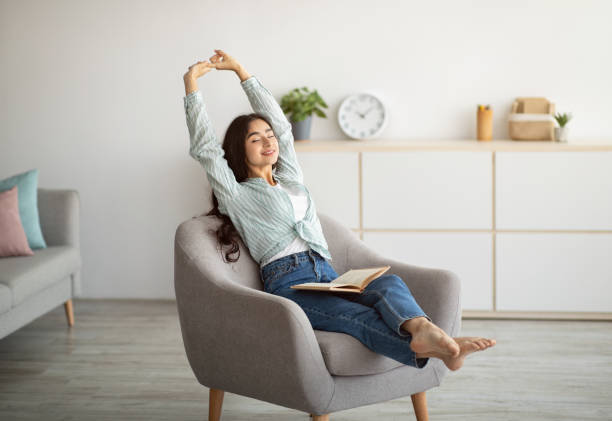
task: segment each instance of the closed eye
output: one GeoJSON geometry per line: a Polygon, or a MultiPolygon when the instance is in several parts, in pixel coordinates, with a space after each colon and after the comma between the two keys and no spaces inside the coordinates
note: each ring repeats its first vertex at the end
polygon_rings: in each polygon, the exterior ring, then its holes
{"type": "MultiPolygon", "coordinates": [[[[276,136],[272,135],[270,136],[267,137],[269,138],[273,138],[276,136]]],[[[261,140],[259,139],[254,139],[253,142],[261,140]]]]}

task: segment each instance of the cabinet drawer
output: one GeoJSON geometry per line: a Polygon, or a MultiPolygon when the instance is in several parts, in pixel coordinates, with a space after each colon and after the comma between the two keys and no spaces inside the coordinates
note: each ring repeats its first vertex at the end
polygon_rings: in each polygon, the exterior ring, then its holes
{"type": "Polygon", "coordinates": [[[496,228],[501,230],[506,229],[586,230],[612,230],[612,151],[568,151],[564,152],[496,152],[496,228]]]}
{"type": "Polygon", "coordinates": [[[458,275],[461,281],[461,304],[463,310],[493,310],[492,301],[492,234],[488,233],[388,233],[364,232],[364,243],[382,255],[409,264],[433,268],[450,270],[458,275]]]}
{"type": "Polygon", "coordinates": [[[492,153],[476,151],[409,151],[407,152],[364,152],[362,165],[363,177],[363,208],[364,228],[385,228],[389,229],[406,228],[429,229],[492,229],[492,153]]]}
{"type": "Polygon", "coordinates": [[[612,261],[611,257],[612,243],[612,234],[514,233],[497,233],[496,238],[496,258],[497,310],[573,312],[612,312],[612,261]]]}

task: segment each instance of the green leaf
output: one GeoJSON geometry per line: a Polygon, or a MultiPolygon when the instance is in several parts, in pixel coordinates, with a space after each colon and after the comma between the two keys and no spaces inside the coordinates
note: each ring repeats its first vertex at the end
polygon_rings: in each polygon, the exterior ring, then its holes
{"type": "Polygon", "coordinates": [[[315,107],[314,111],[319,117],[326,118],[326,116],[320,109],[316,108],[315,107]]]}
{"type": "Polygon", "coordinates": [[[280,102],[281,108],[285,113],[291,115],[291,120],[297,122],[302,121],[309,116],[315,114],[320,117],[327,118],[324,112],[318,107],[328,108],[327,104],[321,97],[317,90],[311,90],[305,86],[294,88],[282,97],[280,102]]]}

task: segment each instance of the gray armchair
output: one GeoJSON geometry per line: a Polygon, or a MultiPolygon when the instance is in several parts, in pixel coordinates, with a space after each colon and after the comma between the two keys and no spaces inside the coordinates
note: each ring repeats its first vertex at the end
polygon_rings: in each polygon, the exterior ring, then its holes
{"type": "MultiPolygon", "coordinates": [[[[241,256],[237,263],[224,263],[215,236],[208,231],[216,228],[221,221],[211,216],[199,216],[183,222],[177,228],[175,236],[175,252],[174,283],[181,330],[188,361],[199,383],[209,388],[209,420],[220,420],[224,391],[311,413],[315,421],[329,420],[329,413],[411,395],[417,420],[427,420],[426,390],[438,386],[448,370],[441,360],[432,358],[423,370],[411,367],[372,351],[355,338],[345,333],[314,330],[303,310],[292,300],[263,291],[258,264],[251,257],[244,243],[240,242],[241,256]]],[[[411,265],[387,258],[366,247],[355,233],[330,217],[319,212],[319,217],[332,257],[332,267],[340,274],[351,268],[391,265],[390,273],[395,273],[405,281],[420,305],[436,324],[451,336],[457,336],[461,326],[460,281],[452,271],[411,265]]]]}

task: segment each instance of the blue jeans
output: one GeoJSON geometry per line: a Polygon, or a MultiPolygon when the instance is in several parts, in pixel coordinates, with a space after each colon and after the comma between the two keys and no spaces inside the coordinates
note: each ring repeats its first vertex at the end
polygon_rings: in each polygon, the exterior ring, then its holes
{"type": "Polygon", "coordinates": [[[281,257],[260,268],[260,274],[264,284],[264,291],[290,299],[300,305],[309,319],[313,329],[346,333],[356,338],[371,350],[407,365],[423,369],[427,363],[429,358],[417,358],[410,347],[412,335],[400,327],[404,321],[421,316],[431,320],[417,304],[408,287],[399,276],[392,274],[384,274],[370,283],[362,293],[297,290],[289,287],[293,285],[306,282],[330,282],[339,277],[327,260],[313,249],[281,257]]]}

